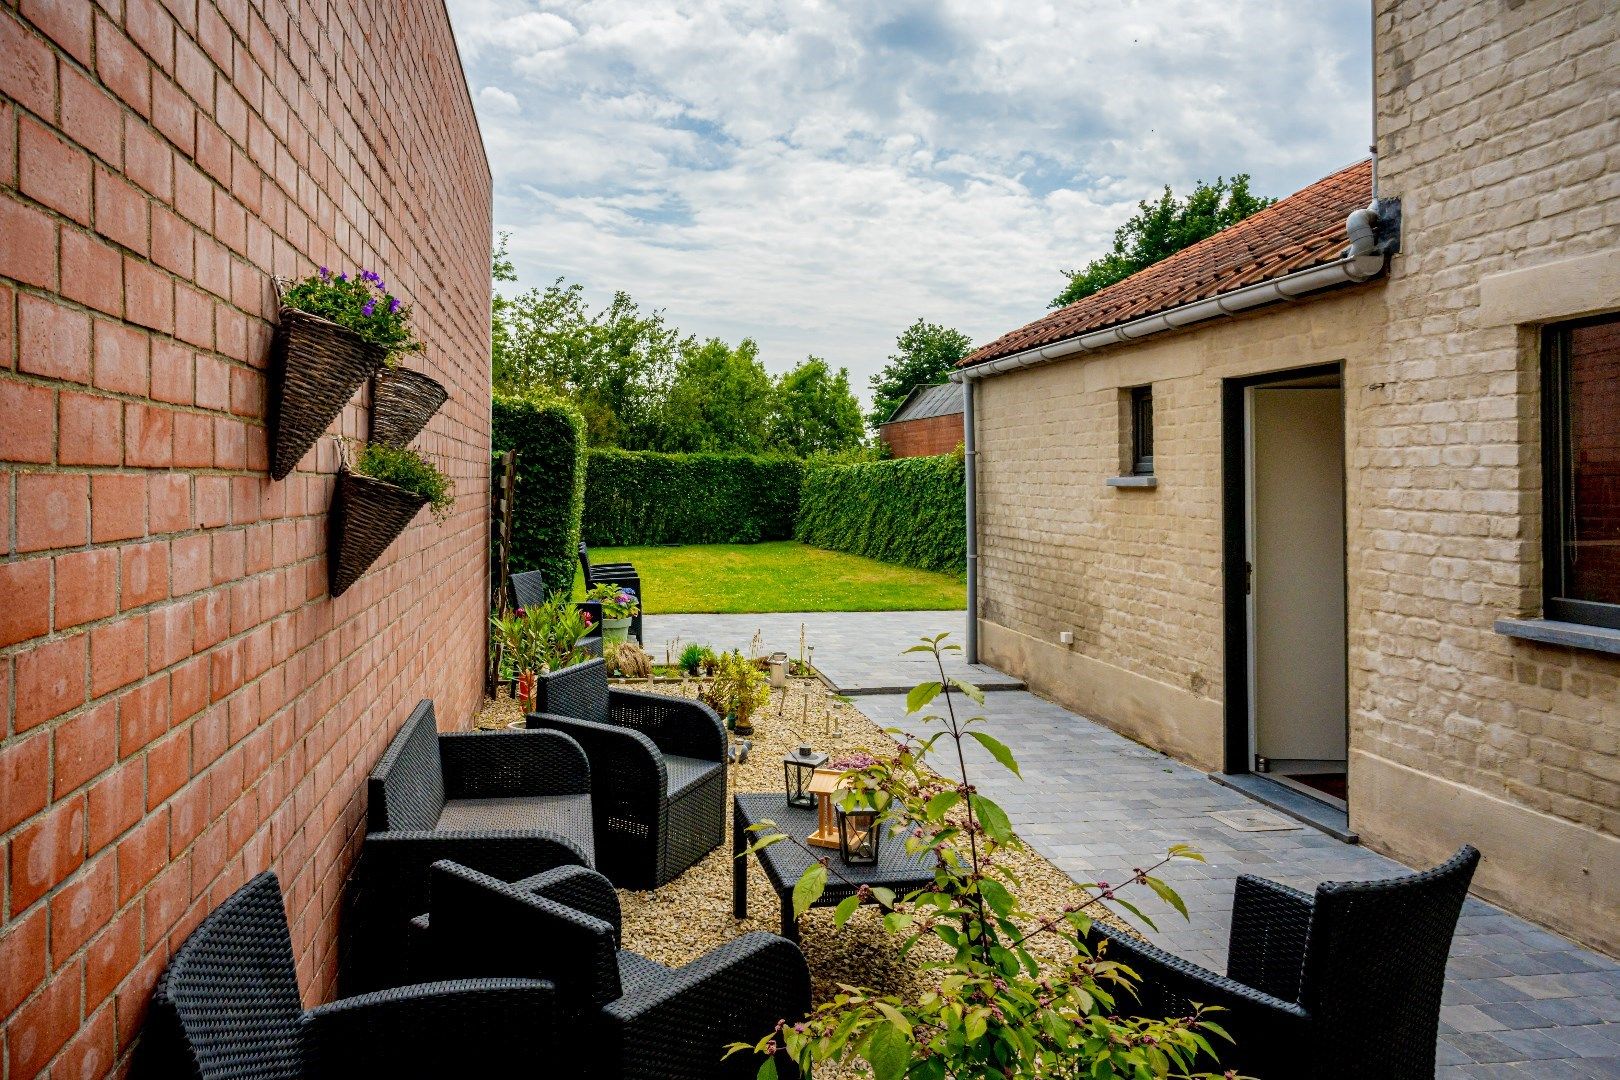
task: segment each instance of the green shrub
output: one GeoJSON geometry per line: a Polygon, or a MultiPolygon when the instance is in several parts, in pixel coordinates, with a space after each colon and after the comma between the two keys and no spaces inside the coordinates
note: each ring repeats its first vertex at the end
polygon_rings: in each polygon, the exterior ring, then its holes
{"type": "Polygon", "coordinates": [[[927,570],[964,572],[966,559],[965,480],[962,456],[954,454],[851,464],[811,463],[804,471],[795,537],[801,542],[927,570]]]}
{"type": "Polygon", "coordinates": [[[571,589],[577,563],[585,474],[585,430],[583,417],[573,405],[560,400],[496,395],[492,402],[493,445],[496,452],[517,451],[517,479],[515,491],[510,569],[514,572],[540,570],[549,589],[571,589]]]}
{"type": "Polygon", "coordinates": [[[583,534],[589,544],[607,546],[675,544],[746,543],[789,538],[793,535],[803,465],[795,459],[770,456],[712,453],[672,454],[592,448],[588,458],[583,534]]]}
{"type": "Polygon", "coordinates": [[[454,483],[435,464],[413,449],[370,444],[361,451],[355,463],[354,472],[380,480],[412,493],[425,497],[436,521],[442,524],[451,515],[454,505],[454,483]]]}

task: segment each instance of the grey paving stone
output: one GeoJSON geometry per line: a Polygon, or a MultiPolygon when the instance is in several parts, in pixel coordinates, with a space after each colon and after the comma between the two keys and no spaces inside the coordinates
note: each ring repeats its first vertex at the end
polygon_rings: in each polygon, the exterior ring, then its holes
{"type": "MultiPolygon", "coordinates": [[[[967,748],[976,785],[1005,808],[1024,839],[1077,881],[1122,881],[1137,866],[1149,866],[1173,843],[1187,843],[1205,855],[1207,862],[1174,864],[1160,873],[1184,895],[1191,917],[1185,920],[1154,898],[1142,902],[1160,930],[1147,936],[1194,963],[1224,971],[1232,892],[1238,874],[1254,873],[1309,891],[1323,880],[1372,879],[1395,876],[1409,869],[1359,846],[1347,845],[1312,829],[1283,833],[1239,833],[1209,816],[1212,811],[1253,809],[1256,804],[1198,771],[1026,691],[1006,690],[986,696],[987,730],[1010,746],[1020,761],[1023,781],[1000,769],[976,743],[967,748]]],[[[1475,898],[1463,906],[1444,989],[1437,1078],[1620,1078],[1620,964],[1475,898]]],[[[889,660],[922,635],[949,629],[959,641],[962,612],[719,616],[660,616],[648,622],[655,655],[664,636],[744,649],[759,628],[768,648],[796,652],[800,622],[816,647],[816,667],[848,678],[921,681],[918,665],[889,660]]],[[[879,724],[913,727],[899,695],[856,696],[856,707],[879,724]]],[[[984,682],[987,673],[974,670],[966,677],[984,682]]]]}

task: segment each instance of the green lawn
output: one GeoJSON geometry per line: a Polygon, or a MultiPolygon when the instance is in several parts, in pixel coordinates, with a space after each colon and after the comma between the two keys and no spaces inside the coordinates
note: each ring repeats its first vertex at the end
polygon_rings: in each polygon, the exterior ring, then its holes
{"type": "MultiPolygon", "coordinates": [[[[641,574],[649,614],[960,609],[966,605],[964,577],[906,568],[852,555],[785,541],[754,544],[653,547],[591,548],[592,562],[632,562],[641,574]]],[[[576,593],[582,588],[576,574],[576,593]]]]}

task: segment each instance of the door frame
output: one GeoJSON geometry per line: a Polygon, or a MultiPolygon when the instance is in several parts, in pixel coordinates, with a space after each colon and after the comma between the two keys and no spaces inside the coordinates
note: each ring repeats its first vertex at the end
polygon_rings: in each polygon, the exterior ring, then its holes
{"type": "MultiPolygon", "coordinates": [[[[1250,389],[1280,382],[1332,375],[1339,376],[1341,393],[1344,388],[1344,363],[1340,361],[1224,379],[1221,386],[1222,532],[1222,568],[1224,671],[1224,747],[1222,772],[1229,774],[1252,772],[1250,667],[1251,657],[1249,606],[1249,510],[1248,441],[1246,400],[1250,389]]],[[[1348,496],[1348,456],[1340,494],[1348,496]]],[[[1347,682],[1348,686],[1348,602],[1345,630],[1347,682]]],[[[1345,586],[1348,601],[1348,579],[1345,586]]]]}

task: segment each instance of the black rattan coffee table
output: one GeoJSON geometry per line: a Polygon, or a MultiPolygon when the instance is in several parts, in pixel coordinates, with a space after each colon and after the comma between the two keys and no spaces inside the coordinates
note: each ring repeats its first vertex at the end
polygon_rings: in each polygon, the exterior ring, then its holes
{"type": "MultiPolygon", "coordinates": [[[[932,859],[907,855],[900,837],[884,836],[876,866],[846,866],[836,850],[811,849],[816,855],[788,841],[780,841],[756,853],[780,903],[782,935],[797,942],[799,933],[792,912],[792,890],[813,859],[824,853],[831,858],[831,870],[825,891],[814,906],[833,906],[854,893],[858,885],[883,886],[901,896],[934,883],[932,859]]],[[[739,794],[734,796],[733,839],[733,913],[739,919],[747,916],[747,865],[741,855],[759,834],[747,832],[749,827],[767,819],[776,823],[781,832],[802,839],[817,829],[817,816],[815,810],[788,806],[784,794],[739,794]]]]}

